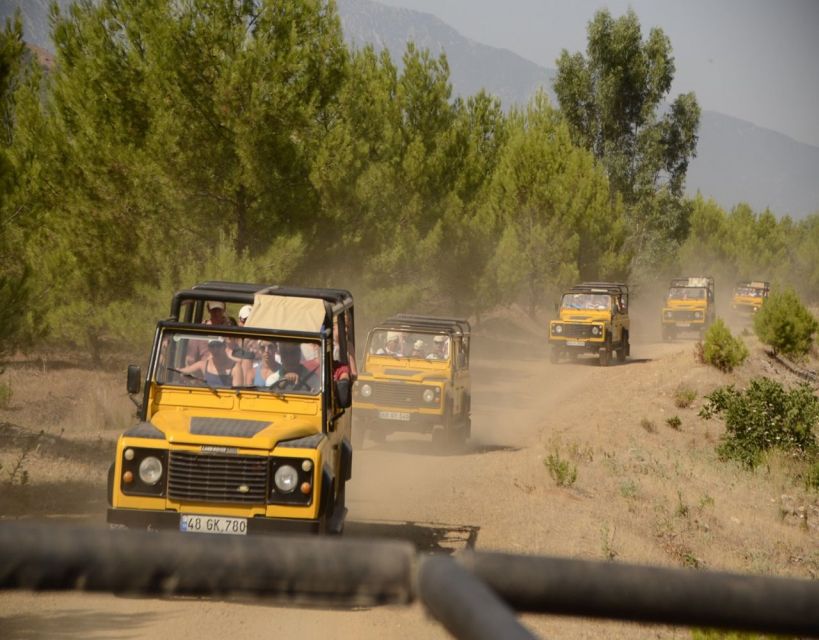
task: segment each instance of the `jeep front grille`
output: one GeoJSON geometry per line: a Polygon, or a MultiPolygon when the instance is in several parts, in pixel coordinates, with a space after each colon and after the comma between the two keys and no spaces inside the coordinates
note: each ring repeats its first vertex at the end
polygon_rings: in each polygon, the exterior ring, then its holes
{"type": "Polygon", "coordinates": [[[701,320],[702,311],[685,309],[683,310],[672,310],[671,313],[672,314],[670,319],[674,321],[688,322],[696,320],[701,320]],[[700,318],[695,317],[695,313],[700,313],[700,318]]]}
{"type": "Polygon", "coordinates": [[[422,394],[426,387],[419,385],[403,383],[385,382],[371,382],[372,394],[366,401],[383,405],[402,407],[417,407],[422,405],[429,406],[423,402],[422,394]]]}
{"type": "Polygon", "coordinates": [[[170,455],[168,485],[169,497],[173,500],[207,502],[229,502],[245,504],[264,504],[267,493],[268,461],[267,457],[212,454],[202,455],[190,452],[171,451],[170,455]]]}
{"type": "MultiPolygon", "coordinates": [[[[592,333],[592,325],[586,324],[562,324],[563,330],[561,334],[552,334],[555,335],[564,336],[570,338],[596,338],[601,336],[594,336],[592,333]]],[[[596,325],[599,329],[599,325],[596,325]]]]}

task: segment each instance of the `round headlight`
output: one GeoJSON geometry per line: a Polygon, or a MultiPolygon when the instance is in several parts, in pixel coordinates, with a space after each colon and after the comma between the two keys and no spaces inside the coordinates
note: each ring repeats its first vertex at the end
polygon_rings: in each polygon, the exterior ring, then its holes
{"type": "Polygon", "coordinates": [[[694,314],[694,317],[698,319],[701,319],[703,316],[702,312],[698,311],[697,310],[694,314]]]}
{"type": "Polygon", "coordinates": [[[554,332],[557,334],[561,334],[563,330],[563,329],[562,325],[556,325],[554,328],[554,332]]]}
{"type": "Polygon", "coordinates": [[[155,485],[161,478],[163,471],[163,467],[161,461],[157,458],[153,456],[148,456],[141,461],[138,470],[140,479],[144,484],[155,485]]]}
{"type": "Polygon", "coordinates": [[[591,330],[592,335],[594,335],[596,336],[600,334],[600,328],[597,326],[593,326],[591,330]]]}
{"type": "Polygon", "coordinates": [[[671,318],[672,316],[672,312],[670,311],[666,311],[665,313],[665,317],[667,318],[671,318]]]}
{"type": "Polygon", "coordinates": [[[290,493],[295,490],[298,484],[298,474],[295,468],[289,465],[281,465],[276,471],[274,475],[274,483],[277,490],[282,493],[290,493]]]}
{"type": "Polygon", "coordinates": [[[422,396],[424,402],[431,403],[434,401],[435,396],[434,389],[424,389],[422,396]]]}
{"type": "Polygon", "coordinates": [[[372,387],[368,384],[363,384],[360,389],[361,396],[367,398],[371,396],[372,394],[372,387]]]}

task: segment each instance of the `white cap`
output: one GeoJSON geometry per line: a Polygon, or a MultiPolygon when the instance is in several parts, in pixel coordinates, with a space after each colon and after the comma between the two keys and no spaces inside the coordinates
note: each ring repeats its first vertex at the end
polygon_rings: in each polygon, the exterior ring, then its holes
{"type": "Polygon", "coordinates": [[[436,335],[433,339],[435,343],[442,343],[446,342],[447,338],[446,336],[442,335],[436,335]]]}
{"type": "Polygon", "coordinates": [[[252,305],[245,305],[238,311],[238,318],[241,320],[246,320],[252,312],[252,305]]]}
{"type": "Polygon", "coordinates": [[[207,303],[207,307],[209,311],[215,309],[220,309],[225,310],[225,303],[220,301],[212,301],[207,303]]]}
{"type": "Polygon", "coordinates": [[[423,348],[424,346],[424,341],[420,339],[417,339],[413,345],[414,350],[419,350],[423,348]]]}
{"type": "Polygon", "coordinates": [[[386,341],[388,342],[399,339],[399,334],[396,332],[388,332],[387,334],[386,341]]]}

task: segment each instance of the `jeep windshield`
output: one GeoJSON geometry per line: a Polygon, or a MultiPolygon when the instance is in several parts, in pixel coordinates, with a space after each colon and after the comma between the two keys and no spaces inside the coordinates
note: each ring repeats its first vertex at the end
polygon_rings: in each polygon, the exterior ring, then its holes
{"type": "Polygon", "coordinates": [[[570,293],[563,296],[561,305],[563,309],[582,310],[611,310],[611,298],[608,294],[592,293],[570,293]]]}
{"type": "Polygon", "coordinates": [[[233,389],[253,389],[312,395],[318,394],[321,386],[320,342],[274,337],[257,337],[249,338],[218,333],[165,330],[162,334],[153,378],[159,385],[168,385],[233,389]]]}
{"type": "Polygon", "coordinates": [[[756,297],[763,297],[764,293],[764,290],[760,288],[756,288],[747,286],[739,287],[735,290],[735,296],[756,297]]]}
{"type": "Polygon", "coordinates": [[[401,358],[432,360],[449,360],[449,346],[450,338],[446,335],[384,329],[372,331],[367,348],[367,354],[374,355],[401,358]]]}
{"type": "Polygon", "coordinates": [[[668,300],[702,300],[706,298],[706,292],[705,288],[695,287],[672,287],[668,293],[668,300]]]}

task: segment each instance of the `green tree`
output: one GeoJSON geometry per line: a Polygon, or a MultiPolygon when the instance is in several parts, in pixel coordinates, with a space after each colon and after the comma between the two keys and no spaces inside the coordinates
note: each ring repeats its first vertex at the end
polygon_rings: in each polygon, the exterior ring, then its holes
{"type": "Polygon", "coordinates": [[[529,313],[533,316],[548,294],[580,279],[602,279],[623,277],[627,258],[621,252],[624,235],[622,212],[618,199],[610,193],[608,180],[589,153],[572,145],[567,125],[542,92],[531,101],[525,112],[514,112],[510,118],[508,142],[503,151],[489,191],[486,212],[488,223],[500,240],[484,274],[485,305],[490,308],[496,303],[510,303],[522,296],[529,313]]]}
{"type": "Polygon", "coordinates": [[[780,353],[798,359],[804,358],[812,349],[814,336],[819,330],[819,322],[802,303],[792,288],[784,291],[772,293],[754,317],[754,330],[762,342],[772,347],[774,353],[780,353]]]}
{"type": "Polygon", "coordinates": [[[693,93],[679,95],[662,116],[658,113],[670,90],[675,70],[670,41],[661,29],[653,28],[644,42],[637,15],[632,10],[615,20],[607,10],[599,10],[589,24],[586,56],[564,50],[558,60],[554,87],[561,110],[568,120],[573,141],[593,153],[606,169],[614,192],[621,194],[628,214],[630,243],[639,259],[646,252],[650,261],[660,259],[686,237],[689,210],[682,201],[688,162],[695,155],[700,115],[700,108],[693,93]]]}

